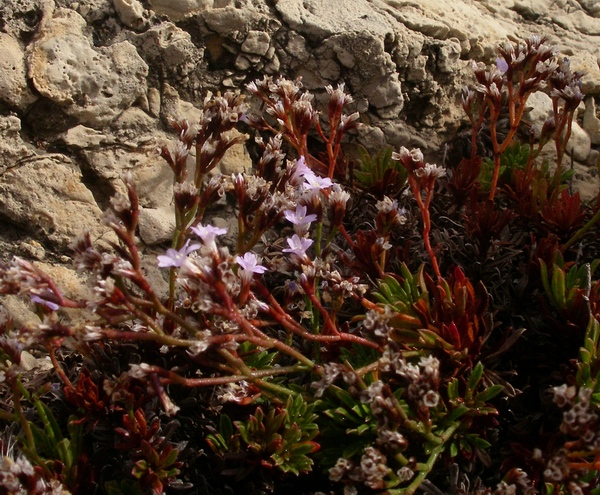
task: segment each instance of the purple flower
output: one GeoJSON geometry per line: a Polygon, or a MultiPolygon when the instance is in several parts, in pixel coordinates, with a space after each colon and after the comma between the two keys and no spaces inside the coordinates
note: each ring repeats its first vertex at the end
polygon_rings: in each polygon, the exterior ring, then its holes
{"type": "Polygon", "coordinates": [[[502,58],[498,57],[496,60],[496,65],[499,71],[503,74],[507,72],[509,68],[508,63],[502,58]]]}
{"type": "Polygon", "coordinates": [[[216,250],[216,246],[215,239],[217,235],[223,235],[227,233],[227,229],[215,227],[211,225],[204,226],[200,224],[196,227],[192,227],[191,231],[199,237],[200,237],[204,244],[206,246],[212,250],[216,250]]]}
{"type": "Polygon", "coordinates": [[[311,171],[304,174],[304,181],[305,181],[303,185],[306,190],[320,190],[325,189],[333,185],[331,179],[319,177],[311,171]]]}
{"type": "Polygon", "coordinates": [[[32,294],[30,297],[31,301],[35,303],[43,305],[50,309],[51,311],[55,311],[59,309],[59,305],[55,303],[42,298],[36,294],[32,294]]]}
{"type": "Polygon", "coordinates": [[[287,239],[287,242],[290,247],[282,250],[284,252],[290,253],[302,258],[306,256],[306,251],[313,243],[312,239],[303,238],[299,237],[296,233],[292,237],[287,239]]]}
{"type": "Polygon", "coordinates": [[[297,205],[295,211],[289,210],[285,210],[284,213],[285,218],[293,224],[300,226],[312,223],[314,221],[317,219],[317,215],[313,214],[306,215],[307,211],[306,206],[302,205],[297,205]]]}
{"type": "Polygon", "coordinates": [[[158,262],[158,266],[162,268],[169,267],[180,267],[190,253],[197,250],[201,247],[200,244],[195,244],[189,245],[190,241],[189,238],[179,251],[172,248],[167,249],[166,254],[157,256],[158,262]]]}
{"type": "Polygon", "coordinates": [[[253,274],[256,273],[261,274],[267,271],[267,268],[259,264],[258,258],[255,254],[251,252],[246,252],[243,257],[239,256],[236,257],[235,260],[242,269],[240,275],[241,278],[247,281],[251,279],[253,274]]]}
{"type": "Polygon", "coordinates": [[[304,177],[307,174],[313,174],[312,170],[307,166],[304,156],[301,156],[297,161],[295,168],[294,168],[290,178],[290,182],[294,185],[298,185],[301,181],[299,179],[304,177]]]}

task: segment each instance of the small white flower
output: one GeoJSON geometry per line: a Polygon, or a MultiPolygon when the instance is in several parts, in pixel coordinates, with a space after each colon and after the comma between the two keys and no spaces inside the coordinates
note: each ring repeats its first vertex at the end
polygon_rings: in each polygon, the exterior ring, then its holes
{"type": "Polygon", "coordinates": [[[149,367],[147,364],[143,363],[139,365],[137,364],[130,364],[130,368],[128,372],[128,375],[133,378],[138,379],[142,379],[146,377],[148,370],[149,372],[149,367]]]}

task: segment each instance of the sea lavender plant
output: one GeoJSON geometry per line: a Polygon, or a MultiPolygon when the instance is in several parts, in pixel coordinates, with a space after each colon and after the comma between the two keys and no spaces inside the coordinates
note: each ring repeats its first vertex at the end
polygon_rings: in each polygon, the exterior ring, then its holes
{"type": "Polygon", "coordinates": [[[404,148],[368,159],[363,151],[355,178],[351,159],[343,156],[343,143],[358,124],[358,115],[345,113],[352,101],[343,84],[323,90],[330,100],[322,116],[299,80],[266,77],[247,86],[265,111],[255,116],[239,93],[206,96],[200,122],[174,121],[175,141],[159,150],[173,171],[176,226],[171,244],[152,258],[169,283],[165,294],[153,287],[146,273],[137,236],[138,198],[132,176],[124,176],[125,192],[114,197],[104,219],[119,240],[104,252],[94,247],[86,233],[72,243],[74,264],[94,285],[91,299],[71,299],[34,263],[17,258],[0,266],[0,293],[22,295],[38,312],[41,321],[18,329],[7,317],[0,324],[0,386],[5,394],[0,420],[18,425],[18,439],[2,459],[13,475],[0,477],[0,488],[12,492],[196,493],[226,490],[253,493],[419,493],[598,493],[600,283],[593,276],[600,250],[596,240],[599,211],[565,189],[560,168],[581,80],[541,37],[501,46],[495,66],[475,68],[476,91],[465,90],[463,103],[473,127],[471,154],[445,168],[425,162],[421,151],[404,148]],[[555,105],[554,123],[541,132],[543,143],[554,138],[558,157],[555,175],[537,162],[530,142],[520,143],[519,127],[529,94],[542,88],[548,82],[555,105]],[[210,176],[228,149],[244,139],[233,131],[238,124],[252,132],[260,153],[253,172],[210,176]],[[488,191],[476,138],[486,128],[490,132],[491,178],[488,191]],[[225,195],[238,217],[226,228],[211,221],[211,213],[225,195]],[[26,368],[22,358],[25,352],[48,357],[53,369],[42,374],[26,368]],[[84,313],[79,319],[64,320],[67,311],[84,313]],[[312,138],[321,139],[321,152],[311,149],[312,138]],[[500,133],[503,114],[509,115],[506,133],[500,133]],[[393,177],[393,188],[381,183],[393,177]]]}

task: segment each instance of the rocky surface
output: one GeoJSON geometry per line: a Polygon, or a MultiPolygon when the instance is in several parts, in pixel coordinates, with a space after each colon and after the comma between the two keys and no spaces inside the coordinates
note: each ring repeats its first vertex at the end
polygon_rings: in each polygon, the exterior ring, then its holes
{"type": "MultiPolygon", "coordinates": [[[[48,262],[59,262],[72,235],[90,228],[95,239],[107,236],[100,216],[123,171],[133,172],[139,184],[142,208],[140,237],[148,246],[166,242],[172,230],[169,167],[155,154],[158,146],[173,138],[168,120],[187,116],[192,122],[206,93],[240,88],[262,74],[302,77],[305,86],[316,94],[316,102],[325,100],[324,86],[344,81],[355,98],[354,109],[361,112],[365,127],[353,138],[372,149],[388,144],[422,147],[427,154],[442,157],[441,146],[465,122],[460,103],[460,88],[471,79],[470,61],[494,61],[494,47],[503,40],[516,40],[535,33],[548,36],[571,61],[573,69],[585,70],[584,89],[587,96],[569,149],[578,164],[584,190],[593,195],[600,131],[596,100],[600,95],[600,3],[592,0],[236,0],[4,0],[0,5],[0,244],[4,258],[16,253],[48,262]]],[[[246,169],[251,163],[242,145],[232,150],[222,172],[230,173],[246,169]]],[[[539,95],[529,119],[542,122],[548,111],[548,99],[539,95]]]]}

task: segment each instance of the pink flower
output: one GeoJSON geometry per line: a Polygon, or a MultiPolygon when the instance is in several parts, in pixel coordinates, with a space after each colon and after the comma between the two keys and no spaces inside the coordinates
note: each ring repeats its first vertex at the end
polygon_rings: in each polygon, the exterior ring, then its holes
{"type": "Polygon", "coordinates": [[[31,294],[30,298],[32,302],[43,305],[50,309],[51,311],[55,311],[59,309],[59,305],[55,303],[42,298],[39,296],[35,294],[31,294]]]}
{"type": "Polygon", "coordinates": [[[267,268],[259,264],[258,258],[255,253],[250,252],[246,252],[243,257],[238,255],[235,260],[242,269],[240,275],[241,278],[247,281],[249,281],[255,273],[261,274],[267,271],[267,268]]]}
{"type": "Polygon", "coordinates": [[[285,218],[293,224],[299,226],[309,224],[317,219],[317,215],[313,214],[306,215],[307,211],[306,206],[302,205],[297,205],[295,212],[291,210],[285,210],[284,213],[285,218]]]}
{"type": "Polygon", "coordinates": [[[306,251],[313,243],[312,239],[303,238],[299,237],[296,233],[292,237],[287,239],[287,242],[290,247],[282,250],[284,252],[296,255],[300,258],[304,258],[306,255],[306,251]]]}
{"type": "Polygon", "coordinates": [[[162,268],[169,267],[180,267],[190,253],[197,250],[201,247],[200,244],[195,244],[189,245],[190,243],[189,238],[182,248],[178,250],[171,248],[167,249],[166,254],[157,256],[158,262],[158,266],[162,268]]]}
{"type": "Polygon", "coordinates": [[[216,250],[216,245],[215,240],[216,236],[223,235],[227,233],[227,229],[215,227],[211,225],[204,226],[200,224],[196,227],[192,227],[191,231],[199,237],[200,237],[203,242],[205,246],[212,250],[216,250]]]}
{"type": "Polygon", "coordinates": [[[333,182],[328,178],[323,178],[318,176],[311,171],[308,173],[304,174],[304,181],[305,181],[303,185],[306,190],[320,190],[325,189],[332,186],[333,182]]]}

